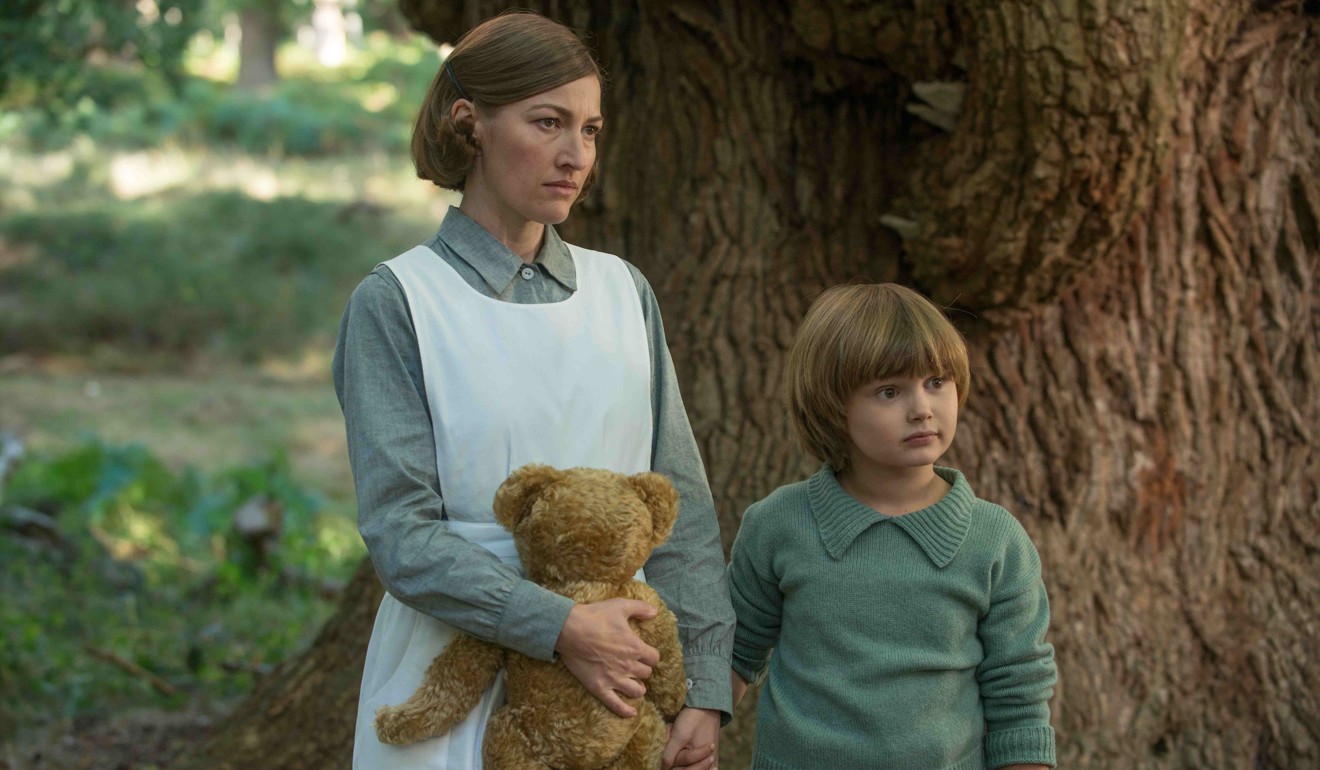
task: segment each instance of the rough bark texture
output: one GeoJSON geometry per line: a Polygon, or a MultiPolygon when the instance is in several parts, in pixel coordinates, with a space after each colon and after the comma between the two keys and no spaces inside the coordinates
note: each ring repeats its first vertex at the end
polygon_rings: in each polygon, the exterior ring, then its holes
{"type": "MultiPolygon", "coordinates": [[[[623,254],[650,276],[665,310],[670,343],[729,542],[745,505],[812,467],[792,447],[781,402],[783,353],[808,302],[825,286],[855,278],[907,281],[953,307],[972,349],[974,386],[949,463],[967,470],[979,493],[1014,510],[1039,544],[1054,605],[1053,639],[1061,670],[1054,717],[1063,767],[1308,767],[1320,764],[1320,675],[1313,646],[1320,606],[1320,454],[1320,371],[1316,274],[1320,264],[1320,30],[1314,4],[1144,0],[1022,2],[601,2],[530,5],[587,32],[610,73],[600,186],[564,229],[570,240],[623,254]]],[[[295,741],[344,768],[351,713],[343,694],[309,678],[330,639],[291,665],[307,684],[263,687],[236,719],[288,697],[322,707],[317,729],[266,719],[269,747],[295,741]]],[[[400,0],[409,19],[442,41],[502,8],[501,3],[400,0]]],[[[752,731],[747,707],[723,737],[721,767],[744,767],[752,731]]],[[[349,599],[335,623],[357,625],[356,653],[368,633],[370,610],[349,599]]],[[[214,738],[213,747],[239,746],[245,733],[235,725],[214,738]]]]}

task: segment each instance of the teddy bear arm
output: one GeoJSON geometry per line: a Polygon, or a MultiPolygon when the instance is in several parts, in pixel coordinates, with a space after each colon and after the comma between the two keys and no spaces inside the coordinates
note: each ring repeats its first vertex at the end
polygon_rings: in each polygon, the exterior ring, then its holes
{"type": "Polygon", "coordinates": [[[407,701],[396,706],[386,706],[377,710],[374,725],[379,739],[387,744],[404,745],[444,734],[464,719],[479,702],[483,693],[494,681],[504,662],[504,650],[497,645],[460,633],[432,662],[425,673],[419,687],[407,701]]]}

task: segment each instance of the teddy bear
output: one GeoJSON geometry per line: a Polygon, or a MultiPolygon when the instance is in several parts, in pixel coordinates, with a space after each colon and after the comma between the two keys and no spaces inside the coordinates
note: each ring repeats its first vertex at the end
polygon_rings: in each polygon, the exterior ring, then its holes
{"type": "Polygon", "coordinates": [[[540,661],[460,632],[432,662],[415,694],[403,704],[383,707],[376,712],[375,728],[382,743],[405,744],[444,734],[469,714],[502,667],[505,671],[506,702],[489,717],[483,742],[483,766],[491,770],[511,768],[571,768],[575,770],[659,768],[665,740],[664,723],[674,718],[684,703],[686,687],[676,621],[653,588],[633,578],[655,548],[668,538],[677,517],[677,494],[667,478],[652,471],[630,475],[590,468],[557,469],[537,463],[516,469],[496,491],[493,507],[496,520],[511,533],[527,578],[581,604],[616,598],[638,599],[656,607],[659,613],[651,619],[630,621],[638,636],[661,653],[642,698],[623,698],[638,712],[631,718],[618,717],[581,685],[560,660],[540,661]]]}

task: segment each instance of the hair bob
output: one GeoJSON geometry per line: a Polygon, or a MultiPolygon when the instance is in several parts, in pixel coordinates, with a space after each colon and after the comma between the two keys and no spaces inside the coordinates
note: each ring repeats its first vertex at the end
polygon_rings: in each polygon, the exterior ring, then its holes
{"type": "Polygon", "coordinates": [[[966,401],[970,384],[969,364],[963,338],[938,307],[919,293],[894,283],[833,286],[813,302],[794,338],[786,363],[792,428],[803,450],[829,464],[837,473],[849,469],[850,462],[846,412],[848,402],[857,389],[874,380],[894,376],[920,376],[942,372],[956,384],[959,409],[966,401]]]}
{"type": "MultiPolygon", "coordinates": [[[[450,117],[451,104],[460,97],[456,80],[470,100],[483,107],[496,107],[515,102],[588,76],[594,76],[603,82],[602,71],[587,47],[571,29],[533,12],[515,11],[489,18],[463,35],[438,70],[426,94],[412,133],[411,153],[418,176],[446,189],[462,191],[477,155],[470,124],[455,124],[450,117]]],[[[594,166],[581,189],[584,195],[597,174],[594,166]]]]}

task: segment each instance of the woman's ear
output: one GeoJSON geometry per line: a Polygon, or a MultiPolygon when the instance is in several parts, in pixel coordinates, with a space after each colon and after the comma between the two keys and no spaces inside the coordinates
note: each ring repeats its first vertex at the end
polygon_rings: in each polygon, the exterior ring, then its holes
{"type": "Polygon", "coordinates": [[[449,115],[450,120],[458,134],[467,138],[472,145],[479,148],[479,141],[480,123],[476,106],[472,101],[460,98],[454,100],[451,104],[449,115]]]}
{"type": "Polygon", "coordinates": [[[511,532],[530,510],[530,506],[547,486],[563,478],[564,473],[547,465],[530,464],[517,469],[501,484],[494,496],[493,509],[496,520],[511,532]]]}
{"type": "Polygon", "coordinates": [[[653,472],[643,472],[629,477],[629,482],[651,513],[653,530],[652,547],[658,546],[668,538],[676,521],[678,513],[678,495],[671,482],[661,474],[653,472]]]}

